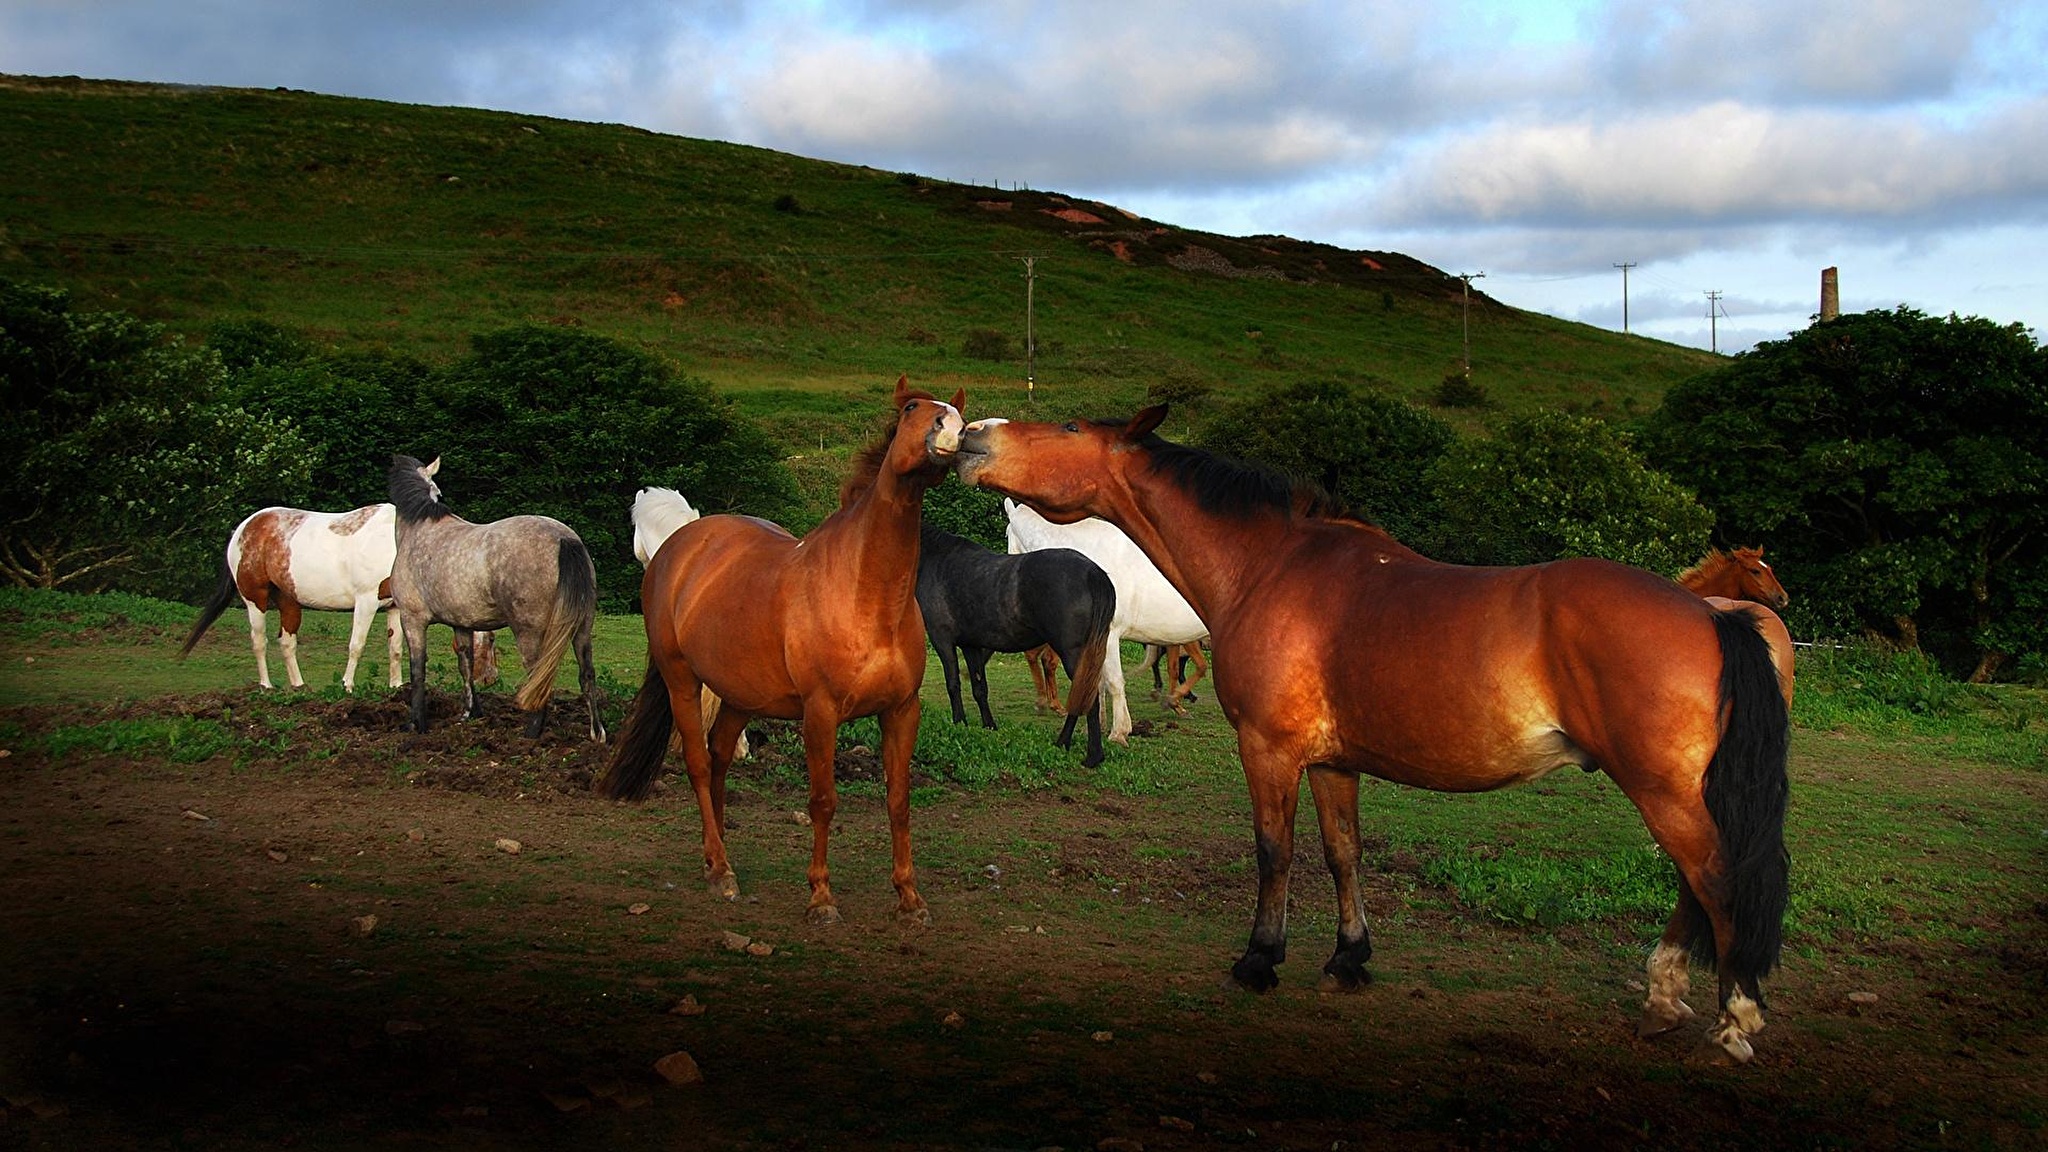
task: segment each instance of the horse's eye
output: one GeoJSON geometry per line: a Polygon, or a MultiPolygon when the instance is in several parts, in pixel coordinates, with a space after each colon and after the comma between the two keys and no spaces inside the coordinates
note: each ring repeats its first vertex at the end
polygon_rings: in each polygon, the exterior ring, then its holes
{"type": "Polygon", "coordinates": [[[1080,431],[1077,421],[1068,421],[1062,426],[1064,431],[1075,433],[1080,431]]]}
{"type": "Polygon", "coordinates": [[[910,401],[904,406],[903,411],[907,413],[913,411],[917,406],[917,401],[910,401]]]}

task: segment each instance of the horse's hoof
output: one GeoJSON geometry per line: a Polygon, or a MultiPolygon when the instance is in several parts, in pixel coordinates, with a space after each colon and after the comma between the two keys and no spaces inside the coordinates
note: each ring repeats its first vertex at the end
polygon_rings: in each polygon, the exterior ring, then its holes
{"type": "Polygon", "coordinates": [[[921,904],[913,908],[900,908],[896,911],[899,923],[906,927],[929,928],[932,924],[932,918],[927,907],[921,904]]]}
{"type": "Polygon", "coordinates": [[[1697,1067],[1738,1067],[1749,1062],[1754,1056],[1753,1047],[1740,1032],[1729,1032],[1719,1035],[1709,1032],[1687,1057],[1687,1064],[1697,1067]]]}
{"type": "Polygon", "coordinates": [[[1261,962],[1251,962],[1241,958],[1232,968],[1224,981],[1224,987],[1261,994],[1276,988],[1279,982],[1277,975],[1269,964],[1261,962]]]}
{"type": "Polygon", "coordinates": [[[830,904],[822,904],[809,907],[806,912],[806,922],[814,926],[828,926],[840,923],[841,917],[836,905],[830,904]]]}
{"type": "Polygon", "coordinates": [[[1646,1006],[1638,1024],[1637,1034],[1640,1039],[1647,1039],[1665,1034],[1676,1029],[1695,1016],[1695,1012],[1681,1000],[1672,1002],[1672,1007],[1653,1007],[1646,1006]]]}
{"type": "Polygon", "coordinates": [[[1357,993],[1372,983],[1371,973],[1365,969],[1333,968],[1326,967],[1317,985],[1317,992],[1325,994],[1344,994],[1357,993]]]}

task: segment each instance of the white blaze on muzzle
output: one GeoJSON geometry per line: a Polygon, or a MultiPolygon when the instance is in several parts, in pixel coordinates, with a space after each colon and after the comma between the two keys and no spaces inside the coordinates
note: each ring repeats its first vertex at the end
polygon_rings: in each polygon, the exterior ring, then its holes
{"type": "Polygon", "coordinates": [[[960,412],[950,404],[942,401],[935,401],[944,411],[932,428],[929,443],[930,451],[942,455],[950,455],[957,452],[961,435],[966,427],[960,412]]]}

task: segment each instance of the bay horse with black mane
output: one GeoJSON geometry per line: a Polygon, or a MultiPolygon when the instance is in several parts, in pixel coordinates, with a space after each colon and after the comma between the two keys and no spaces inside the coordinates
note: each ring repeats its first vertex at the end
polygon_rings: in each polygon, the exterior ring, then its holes
{"type": "Polygon", "coordinates": [[[988,703],[987,663],[993,652],[1026,652],[1045,645],[1063,663],[1071,682],[1058,746],[1069,748],[1076,723],[1085,713],[1088,739],[1083,765],[1094,768],[1103,758],[1099,688],[1117,596],[1109,575],[1085,555],[1070,549],[1051,549],[1019,554],[997,553],[973,541],[927,525],[922,530],[916,594],[926,630],[944,673],[954,724],[966,723],[956,651],[964,651],[970,684],[985,729],[997,727],[988,703]]]}
{"type": "Polygon", "coordinates": [[[564,523],[546,516],[515,516],[484,524],[469,523],[443,504],[435,481],[441,460],[424,465],[414,457],[397,455],[389,474],[389,495],[397,511],[396,556],[391,571],[391,595],[401,615],[410,660],[411,708],[407,727],[418,734],[427,732],[425,633],[431,623],[452,626],[467,718],[481,715],[475,682],[474,637],[477,632],[511,628],[527,672],[514,700],[529,715],[525,735],[536,738],[543,732],[556,671],[565,652],[574,644],[591,740],[605,741],[591,643],[597,598],[594,565],[580,537],[564,523]]]}
{"type": "Polygon", "coordinates": [[[817,924],[840,918],[829,880],[827,853],[837,802],[834,771],[837,729],[847,720],[875,714],[879,720],[899,917],[928,924],[930,912],[916,889],[909,831],[909,763],[918,730],[926,637],[916,597],[923,493],[948,472],[963,426],[964,391],[944,403],[898,379],[893,397],[894,423],[888,434],[864,453],[841,491],[841,507],[800,540],[767,520],[734,515],[707,515],[677,529],[658,549],[643,574],[642,599],[648,643],[648,671],[600,791],[614,798],[644,798],[661,768],[672,728],[678,735],[702,820],[706,880],[725,899],[738,899],[739,889],[723,840],[726,778],[739,735],[753,716],[787,719],[800,723],[810,784],[809,809],[813,832],[807,919],[817,924]],[[707,735],[697,704],[706,685],[722,699],[707,735]]]}
{"type": "Polygon", "coordinates": [[[1325,988],[1350,991],[1367,982],[1371,949],[1359,879],[1358,789],[1361,774],[1440,791],[1484,791],[1523,782],[1568,765],[1605,772],[1637,807],[1653,837],[1678,865],[1678,904],[1647,964],[1647,992],[1638,1031],[1652,1036],[1687,1020],[1688,952],[1718,966],[1720,1011],[1704,1050],[1729,1063],[1751,1058],[1749,1036],[1764,1027],[1761,980],[1778,962],[1790,871],[1782,833],[1787,801],[1788,716],[1770,653],[1750,615],[1718,610],[1663,577],[1605,560],[1577,559],[1517,568],[1461,567],[1427,560],[1313,488],[1155,437],[1166,407],[1154,406],[1123,422],[977,423],[963,436],[957,469],[964,480],[1028,502],[1056,521],[1099,516],[1125,530],[1212,627],[1215,696],[1236,733],[1253,805],[1260,889],[1250,944],[1231,972],[1238,985],[1270,989],[1286,952],[1286,910],[1299,782],[1307,774],[1338,899],[1337,948],[1323,967],[1325,988]]]}

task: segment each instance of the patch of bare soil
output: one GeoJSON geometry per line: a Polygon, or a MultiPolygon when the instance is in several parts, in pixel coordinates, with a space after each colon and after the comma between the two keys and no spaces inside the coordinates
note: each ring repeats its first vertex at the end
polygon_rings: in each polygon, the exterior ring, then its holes
{"type": "Polygon", "coordinates": [[[805,794],[762,766],[794,752],[789,736],[770,731],[762,762],[735,768],[728,834],[745,897],[726,904],[705,891],[697,858],[699,816],[685,786],[638,806],[594,797],[606,752],[582,739],[577,706],[560,700],[548,735],[528,742],[509,709],[461,724],[441,699],[432,733],[403,734],[400,696],[270,706],[250,692],[115,707],[14,709],[1,716],[20,736],[0,765],[0,1146],[27,1148],[1210,1148],[2038,1147],[2044,1094],[2038,961],[2048,922],[2002,926],[2016,969],[1963,987],[1941,974],[1950,957],[1787,956],[1752,1067],[1694,1068],[1685,1059],[1703,1026],[1647,1043],[1632,1035],[1641,960],[1621,928],[1535,934],[1475,922],[1400,866],[1369,881],[1379,953],[1373,986],[1348,997],[1313,991],[1330,936],[1328,883],[1309,837],[1297,870],[1296,946],[1278,991],[1256,998],[1219,985],[1242,943],[1253,895],[1247,832],[1227,825],[1159,831],[1149,801],[1077,790],[951,795],[914,813],[919,885],[935,916],[929,929],[896,921],[884,804],[865,789],[844,797],[826,840],[844,922],[816,928],[802,918],[813,830],[797,818],[805,794]],[[160,755],[43,754],[48,735],[83,723],[184,715],[221,722],[243,738],[234,750],[188,765],[160,755]]]}

